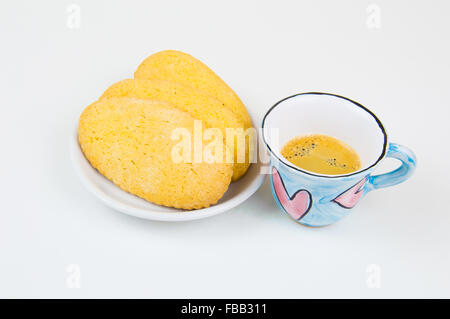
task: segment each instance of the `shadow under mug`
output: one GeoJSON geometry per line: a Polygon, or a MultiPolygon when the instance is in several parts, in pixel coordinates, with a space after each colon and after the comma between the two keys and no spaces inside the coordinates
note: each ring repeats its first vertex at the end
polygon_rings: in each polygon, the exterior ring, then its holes
{"type": "Polygon", "coordinates": [[[388,142],[388,137],[382,123],[372,112],[362,105],[345,97],[332,94],[312,92],[294,95],[280,101],[267,111],[262,122],[262,137],[270,155],[270,172],[272,192],[275,200],[280,208],[299,223],[309,226],[323,226],[331,224],[346,216],[365,194],[372,190],[398,184],[409,178],[415,170],[416,158],[413,152],[404,146],[388,142]],[[281,155],[281,147],[292,138],[310,134],[325,134],[343,141],[353,147],[360,157],[363,169],[343,175],[328,175],[309,172],[293,165],[281,155]],[[390,157],[400,160],[402,165],[393,171],[379,175],[371,175],[385,157],[390,157]]]}

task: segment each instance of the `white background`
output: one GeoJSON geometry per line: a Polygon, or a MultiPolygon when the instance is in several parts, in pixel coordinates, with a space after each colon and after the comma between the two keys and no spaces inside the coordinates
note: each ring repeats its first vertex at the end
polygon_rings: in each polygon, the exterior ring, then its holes
{"type": "MultiPolygon", "coordinates": [[[[367,22],[369,1],[191,1],[75,1],[81,10],[80,26],[74,30],[68,1],[2,1],[0,15],[1,147],[0,168],[0,297],[275,297],[295,298],[333,297],[450,297],[450,229],[449,142],[450,6],[448,1],[376,1],[381,14],[380,29],[367,22]],[[84,189],[75,175],[69,152],[69,142],[81,111],[114,82],[132,76],[135,69],[146,56],[164,49],[179,49],[194,55],[215,70],[240,96],[259,124],[266,110],[279,99],[298,92],[321,91],[340,94],[359,101],[374,111],[387,127],[391,140],[408,146],[415,151],[419,161],[416,174],[404,184],[370,193],[347,218],[332,226],[315,229],[301,226],[282,214],[274,203],[267,180],[253,197],[232,211],[204,220],[182,223],[150,222],[123,215],[108,208],[84,189]],[[80,288],[71,288],[74,270],[80,269],[80,288]],[[370,285],[379,269],[380,288],[370,285]]],[[[385,169],[395,167],[395,163],[386,163],[385,169]]]]}

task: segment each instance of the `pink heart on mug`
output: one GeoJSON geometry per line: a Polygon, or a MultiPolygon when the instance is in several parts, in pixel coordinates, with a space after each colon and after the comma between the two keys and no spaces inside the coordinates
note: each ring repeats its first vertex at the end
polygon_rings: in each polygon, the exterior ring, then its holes
{"type": "Polygon", "coordinates": [[[312,205],[312,201],[311,194],[307,190],[301,189],[295,192],[290,198],[285,188],[284,184],[278,171],[273,166],[272,170],[273,186],[277,197],[281,205],[286,212],[294,219],[299,220],[305,216],[310,209],[312,205]]]}
{"type": "Polygon", "coordinates": [[[353,208],[358,202],[359,201],[363,194],[363,187],[367,179],[367,177],[365,177],[365,178],[337,197],[333,200],[335,202],[344,208],[349,209],[353,208]]]}

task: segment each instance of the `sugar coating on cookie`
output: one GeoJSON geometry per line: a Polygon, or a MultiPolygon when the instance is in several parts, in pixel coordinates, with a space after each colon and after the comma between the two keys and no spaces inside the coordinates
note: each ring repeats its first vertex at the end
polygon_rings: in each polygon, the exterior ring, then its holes
{"type": "Polygon", "coordinates": [[[227,163],[185,162],[177,162],[173,160],[173,149],[181,141],[173,139],[173,133],[175,129],[184,128],[193,135],[195,117],[165,102],[154,100],[140,100],[132,98],[105,98],[90,105],[84,110],[79,119],[78,133],[79,143],[85,156],[91,164],[95,168],[103,175],[124,190],[156,204],[183,209],[197,209],[207,207],[217,202],[226,191],[231,181],[232,171],[232,165],[227,163]]]}
{"type": "MultiPolygon", "coordinates": [[[[188,113],[195,118],[201,120],[207,128],[219,128],[221,131],[225,145],[226,141],[227,128],[240,128],[244,129],[245,125],[240,121],[236,115],[227,108],[217,99],[206,94],[202,91],[176,82],[156,79],[151,80],[138,78],[139,79],[126,79],[112,85],[106,90],[100,98],[100,100],[113,97],[128,97],[140,99],[151,99],[169,102],[179,109],[188,113]]],[[[233,144],[234,160],[232,181],[235,181],[245,174],[249,166],[249,148],[236,142],[233,144]],[[246,161],[243,163],[238,163],[237,155],[241,151],[245,156],[246,161]]]]}
{"type": "Polygon", "coordinates": [[[178,82],[199,89],[216,98],[220,101],[235,114],[244,124],[246,128],[252,127],[251,119],[245,107],[240,99],[234,91],[217,75],[207,66],[197,59],[186,53],[174,50],[167,50],[156,53],[150,56],[143,61],[135,72],[135,78],[162,79],[178,82]]]}

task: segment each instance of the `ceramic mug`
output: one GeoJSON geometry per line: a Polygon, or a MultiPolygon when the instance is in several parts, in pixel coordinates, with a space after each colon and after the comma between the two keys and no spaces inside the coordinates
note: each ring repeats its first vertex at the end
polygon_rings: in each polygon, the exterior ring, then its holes
{"type": "Polygon", "coordinates": [[[361,104],[344,97],[332,94],[314,92],[297,94],[284,99],[275,104],[265,115],[262,122],[262,133],[263,141],[269,152],[272,193],[279,207],[291,217],[300,223],[309,226],[323,226],[331,224],[346,216],[365,194],[373,190],[398,184],[405,181],[413,174],[416,164],[416,157],[410,149],[395,143],[389,143],[387,134],[383,125],[373,113],[361,104]],[[288,141],[295,137],[308,134],[325,134],[346,142],[359,154],[363,166],[360,170],[342,175],[327,175],[310,172],[295,166],[281,155],[281,147],[288,141]],[[397,158],[403,164],[398,168],[382,175],[371,175],[385,157],[397,158]]]}

